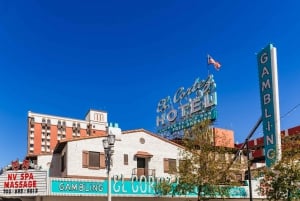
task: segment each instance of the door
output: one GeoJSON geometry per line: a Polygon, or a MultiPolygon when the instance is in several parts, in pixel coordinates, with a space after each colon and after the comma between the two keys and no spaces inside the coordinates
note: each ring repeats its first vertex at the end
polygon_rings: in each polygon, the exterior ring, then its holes
{"type": "Polygon", "coordinates": [[[145,173],[146,163],[146,159],[144,158],[137,158],[137,175],[138,177],[143,175],[147,176],[145,173]]]}

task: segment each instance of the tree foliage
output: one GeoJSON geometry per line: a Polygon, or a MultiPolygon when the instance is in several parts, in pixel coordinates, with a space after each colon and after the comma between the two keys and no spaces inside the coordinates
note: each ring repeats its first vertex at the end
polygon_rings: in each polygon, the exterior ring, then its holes
{"type": "Polygon", "coordinates": [[[300,160],[299,162],[300,156],[300,140],[294,137],[285,137],[282,141],[282,159],[278,162],[268,169],[267,168],[263,170],[263,177],[260,182],[259,192],[263,195],[265,195],[269,201],[285,200],[289,201],[294,200],[300,200],[300,160]]]}
{"type": "MultiPolygon", "coordinates": [[[[231,154],[232,150],[221,147],[214,146],[214,136],[210,127],[211,123],[209,120],[196,125],[189,130],[186,131],[183,140],[183,144],[186,149],[181,152],[181,159],[177,172],[179,179],[178,183],[174,191],[179,194],[185,194],[188,192],[193,192],[197,193],[198,200],[204,200],[218,196],[224,198],[229,196],[229,188],[226,187],[229,181],[225,175],[231,175],[230,170],[227,169],[228,163],[228,158],[231,154]],[[224,172],[226,170],[226,174],[224,172]]],[[[227,139],[223,139],[225,144],[227,139]]]]}

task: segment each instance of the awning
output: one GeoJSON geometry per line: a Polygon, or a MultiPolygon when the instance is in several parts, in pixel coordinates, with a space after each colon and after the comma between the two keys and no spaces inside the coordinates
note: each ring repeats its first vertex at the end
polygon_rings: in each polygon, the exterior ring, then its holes
{"type": "Polygon", "coordinates": [[[153,157],[153,155],[147,152],[143,151],[138,151],[135,155],[136,157],[143,158],[149,158],[153,157]]]}

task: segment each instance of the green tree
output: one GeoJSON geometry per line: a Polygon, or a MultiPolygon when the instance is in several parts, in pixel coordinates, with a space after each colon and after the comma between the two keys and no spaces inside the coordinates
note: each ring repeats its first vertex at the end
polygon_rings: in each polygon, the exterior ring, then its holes
{"type": "Polygon", "coordinates": [[[263,195],[265,195],[269,201],[285,200],[289,201],[296,200],[300,200],[300,160],[299,162],[300,156],[300,140],[294,137],[286,137],[282,139],[282,159],[270,168],[265,168],[263,171],[263,177],[260,182],[259,192],[263,195]]]}
{"type": "MultiPolygon", "coordinates": [[[[230,183],[229,176],[235,174],[231,169],[227,169],[229,160],[233,154],[233,150],[223,147],[214,146],[214,136],[211,127],[211,121],[206,121],[196,125],[190,129],[186,131],[183,140],[183,145],[186,149],[181,152],[181,159],[177,173],[179,180],[173,191],[179,194],[186,194],[189,192],[197,193],[197,201],[206,200],[210,198],[220,197],[224,198],[229,197],[229,188],[225,185],[230,183]],[[226,170],[226,175],[223,171],[226,170]]],[[[226,144],[226,139],[224,139],[224,144],[226,144]]]]}

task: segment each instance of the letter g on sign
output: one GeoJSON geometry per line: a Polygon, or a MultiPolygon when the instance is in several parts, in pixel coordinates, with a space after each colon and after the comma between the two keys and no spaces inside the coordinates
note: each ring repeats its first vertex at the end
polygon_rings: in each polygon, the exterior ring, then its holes
{"type": "Polygon", "coordinates": [[[268,54],[266,52],[262,54],[260,58],[260,60],[261,64],[265,64],[268,60],[268,54]]]}

